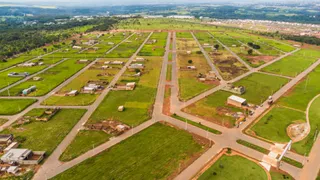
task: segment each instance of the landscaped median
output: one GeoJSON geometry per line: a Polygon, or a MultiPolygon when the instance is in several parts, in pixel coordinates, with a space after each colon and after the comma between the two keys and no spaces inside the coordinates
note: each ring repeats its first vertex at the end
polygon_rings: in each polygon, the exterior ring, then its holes
{"type": "Polygon", "coordinates": [[[195,160],[209,148],[209,141],[190,134],[183,130],[160,123],[157,123],[144,130],[115,145],[95,156],[88,159],[56,176],[52,179],[82,179],[86,177],[90,177],[90,179],[168,179],[172,179],[195,160]]]}
{"type": "MultiPolygon", "coordinates": [[[[238,138],[237,143],[238,143],[242,145],[255,150],[267,155],[268,153],[269,155],[270,151],[259,146],[253,144],[249,142],[239,139],[238,138]]],[[[303,167],[302,163],[299,162],[284,156],[282,159],[282,161],[283,161],[296,167],[301,168],[303,167]]]]}

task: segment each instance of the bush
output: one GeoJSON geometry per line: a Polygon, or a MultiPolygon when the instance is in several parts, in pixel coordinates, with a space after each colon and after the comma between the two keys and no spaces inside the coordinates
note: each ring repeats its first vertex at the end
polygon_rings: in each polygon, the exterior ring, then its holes
{"type": "Polygon", "coordinates": [[[191,64],[194,62],[192,60],[188,60],[188,63],[191,64]]]}

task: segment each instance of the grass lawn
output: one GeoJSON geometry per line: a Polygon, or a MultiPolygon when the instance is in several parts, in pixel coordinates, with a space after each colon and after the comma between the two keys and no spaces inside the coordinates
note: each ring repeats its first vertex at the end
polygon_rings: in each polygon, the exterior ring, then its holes
{"type": "Polygon", "coordinates": [[[79,164],[69,169],[53,178],[54,179],[68,180],[73,179],[167,179],[179,170],[179,164],[183,164],[190,160],[190,156],[196,156],[204,151],[204,147],[194,140],[191,134],[181,130],[158,123],[125,140],[94,157],[90,158],[79,164]]]}
{"type": "Polygon", "coordinates": [[[36,102],[38,100],[34,99],[0,99],[0,115],[13,115],[18,113],[22,111],[32,104],[36,102]]]}
{"type": "Polygon", "coordinates": [[[280,74],[294,77],[302,72],[306,69],[312,64],[320,58],[320,51],[318,50],[307,49],[303,49],[301,50],[296,52],[290,56],[288,56],[262,69],[262,71],[278,74],[280,74]]]}
{"type": "Polygon", "coordinates": [[[107,141],[108,141],[111,136],[108,134],[102,131],[100,131],[80,130],[77,135],[70,145],[67,148],[60,157],[60,160],[66,162],[64,161],[69,161],[92,149],[93,148],[98,146],[107,141]]]}
{"type": "Polygon", "coordinates": [[[318,66],[305,78],[289,91],[282,97],[279,99],[278,104],[298,109],[304,111],[306,110],[308,104],[316,95],[320,93],[320,85],[319,81],[320,71],[320,66],[318,66]]]}
{"type": "Polygon", "coordinates": [[[212,180],[210,179],[219,180],[255,180],[259,179],[260,180],[267,180],[268,178],[266,173],[263,168],[254,162],[247,159],[243,157],[237,155],[231,156],[224,155],[218,159],[214,164],[199,177],[198,180],[212,180]]]}
{"type": "Polygon", "coordinates": [[[288,79],[280,77],[269,75],[258,73],[254,73],[234,83],[234,85],[239,86],[244,86],[246,90],[245,94],[241,95],[241,97],[247,99],[249,103],[257,104],[258,105],[267,100],[268,96],[272,95],[273,94],[289,81],[288,79]]]}
{"type": "MultiPolygon", "coordinates": [[[[50,155],[59,143],[61,142],[74,126],[81,118],[86,111],[87,110],[73,109],[61,109],[52,119],[47,122],[41,122],[33,120],[29,123],[23,125],[19,125],[15,124],[1,132],[1,134],[13,134],[16,140],[20,142],[20,148],[27,148],[36,151],[46,151],[46,155],[50,155]]],[[[38,116],[42,114],[45,109],[33,109],[24,116],[38,116]]]]}
{"type": "Polygon", "coordinates": [[[251,129],[256,135],[272,141],[275,142],[282,143],[286,143],[290,141],[290,139],[288,135],[287,134],[286,129],[289,125],[294,123],[295,122],[305,122],[305,113],[281,107],[273,107],[271,111],[269,112],[254,125],[251,129]]]}
{"type": "Polygon", "coordinates": [[[4,124],[9,120],[7,119],[0,118],[0,126],[4,124]]]}
{"type": "Polygon", "coordinates": [[[311,150],[312,146],[313,146],[315,133],[318,128],[319,126],[320,128],[320,98],[317,98],[313,103],[310,108],[309,115],[310,124],[311,128],[309,135],[304,139],[303,140],[293,144],[292,147],[293,150],[302,155],[304,155],[306,152],[307,156],[311,150]]]}
{"type": "Polygon", "coordinates": [[[88,123],[94,123],[99,122],[105,120],[116,120],[126,124],[130,126],[136,126],[149,119],[153,110],[152,106],[154,102],[162,63],[162,57],[144,57],[148,60],[145,63],[146,68],[143,72],[141,77],[132,77],[126,76],[131,73],[127,70],[123,76],[119,79],[118,84],[129,82],[136,82],[137,84],[136,88],[132,91],[112,91],[108,93],[108,94],[90,118],[88,123]],[[118,112],[117,110],[120,105],[124,105],[125,109],[123,112],[118,112]]]}
{"type": "MultiPolygon", "coordinates": [[[[32,79],[17,85],[9,89],[11,95],[19,95],[23,89],[29,88],[30,87],[34,85],[38,88],[33,92],[28,95],[31,96],[41,96],[46,94],[70,77],[87,65],[88,64],[81,64],[77,63],[77,59],[70,59],[38,75],[43,79],[39,81],[35,81],[32,79]]],[[[6,96],[8,96],[8,91],[5,91],[1,93],[1,95],[6,96]]]]}
{"type": "Polygon", "coordinates": [[[167,65],[166,79],[167,81],[171,81],[172,77],[172,65],[170,64],[167,65]]]}
{"type": "Polygon", "coordinates": [[[237,143],[247,147],[255,150],[260,152],[264,154],[269,154],[270,151],[261,147],[251,143],[244,140],[239,139],[238,138],[237,143]]]}

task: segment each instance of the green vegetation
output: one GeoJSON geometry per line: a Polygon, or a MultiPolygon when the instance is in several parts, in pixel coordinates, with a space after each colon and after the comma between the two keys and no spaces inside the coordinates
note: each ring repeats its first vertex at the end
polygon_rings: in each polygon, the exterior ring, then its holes
{"type": "Polygon", "coordinates": [[[190,134],[184,131],[158,123],[123,141],[94,157],[90,158],[79,164],[67,170],[52,179],[81,179],[85,178],[96,179],[166,179],[175,172],[178,172],[179,165],[189,161],[191,156],[195,156],[204,151],[204,147],[196,142],[190,134]]]}
{"type": "Polygon", "coordinates": [[[145,44],[141,50],[138,55],[141,56],[163,56],[165,52],[165,48],[167,39],[168,33],[164,32],[156,32],[152,34],[152,35],[149,39],[147,43],[145,44]]]}
{"type": "Polygon", "coordinates": [[[247,147],[255,150],[260,152],[264,154],[268,154],[270,151],[261,147],[246,141],[239,139],[238,138],[237,143],[238,143],[247,147]]]}
{"type": "Polygon", "coordinates": [[[305,70],[306,69],[312,64],[320,58],[320,51],[318,50],[307,49],[303,49],[296,52],[292,55],[284,58],[262,69],[262,71],[269,72],[277,74],[285,75],[294,77],[305,70]]]}
{"type": "Polygon", "coordinates": [[[285,157],[283,157],[282,160],[283,161],[294,166],[299,168],[303,168],[303,167],[302,163],[299,162],[289,158],[285,157]]]}
{"type": "Polygon", "coordinates": [[[305,122],[305,113],[282,107],[275,107],[269,112],[252,127],[251,130],[258,136],[275,142],[282,143],[286,143],[290,141],[290,139],[288,135],[287,134],[287,127],[292,124],[297,123],[305,122]]]}
{"type": "Polygon", "coordinates": [[[141,77],[137,77],[127,76],[135,73],[128,70],[124,74],[116,84],[123,84],[129,82],[137,82],[136,88],[132,91],[112,91],[108,93],[108,94],[90,118],[88,123],[94,123],[99,122],[105,120],[116,120],[126,124],[130,126],[136,126],[147,120],[151,117],[152,110],[152,106],[154,102],[157,89],[158,82],[161,69],[162,59],[161,57],[147,57],[145,63],[145,67],[144,72],[141,77]],[[124,105],[125,109],[123,112],[118,112],[117,110],[120,105],[124,105]]]}
{"type": "Polygon", "coordinates": [[[110,135],[102,131],[101,131],[80,130],[75,138],[63,153],[60,157],[60,160],[66,162],[64,161],[69,161],[94,148],[109,140],[110,136],[110,135]]]}
{"type": "Polygon", "coordinates": [[[167,65],[166,79],[167,81],[171,81],[172,77],[172,65],[170,64],[167,65]]]}
{"type": "Polygon", "coordinates": [[[0,118],[0,125],[6,124],[5,123],[9,120],[7,119],[6,119],[0,118]]]}
{"type": "Polygon", "coordinates": [[[240,180],[238,179],[255,180],[257,179],[262,180],[267,180],[268,178],[266,173],[264,169],[254,162],[251,161],[241,156],[236,155],[232,156],[223,155],[222,157],[221,157],[207,170],[197,179],[202,180],[209,180],[213,179],[218,180],[240,180]]]}
{"type": "Polygon", "coordinates": [[[0,115],[13,115],[18,113],[22,111],[32,104],[36,102],[38,100],[34,99],[0,99],[0,115]]]}
{"type": "MultiPolygon", "coordinates": [[[[40,122],[35,120],[31,120],[30,122],[20,125],[15,123],[12,127],[10,127],[1,132],[1,134],[13,134],[15,138],[20,144],[20,148],[27,148],[36,151],[46,151],[46,155],[50,155],[56,147],[65,137],[74,126],[81,118],[86,111],[87,110],[73,109],[62,109],[53,117],[47,122],[40,122]]],[[[24,116],[40,116],[46,109],[33,109],[28,113],[24,116]]]]}
{"type": "Polygon", "coordinates": [[[127,41],[121,44],[115,49],[110,53],[105,56],[108,58],[128,58],[132,56],[146,39],[149,34],[150,33],[136,33],[130,37],[127,41]]]}
{"type": "Polygon", "coordinates": [[[200,128],[215,134],[221,134],[221,132],[217,130],[213,129],[201,124],[202,123],[197,123],[195,122],[182,117],[175,114],[173,114],[172,117],[181,121],[186,122],[187,122],[187,123],[200,128]]]}
{"type": "Polygon", "coordinates": [[[40,74],[38,76],[42,78],[43,79],[39,81],[35,81],[32,79],[17,85],[11,88],[7,91],[2,92],[1,95],[8,96],[10,92],[10,95],[20,95],[21,91],[28,88],[32,86],[36,86],[37,90],[33,92],[28,95],[29,96],[41,96],[46,94],[56,87],[57,86],[73,75],[85,66],[88,64],[78,63],[77,64],[78,59],[70,59],[40,74]]]}
{"type": "Polygon", "coordinates": [[[293,180],[293,179],[290,175],[275,171],[270,171],[271,179],[274,180],[293,180]]]}

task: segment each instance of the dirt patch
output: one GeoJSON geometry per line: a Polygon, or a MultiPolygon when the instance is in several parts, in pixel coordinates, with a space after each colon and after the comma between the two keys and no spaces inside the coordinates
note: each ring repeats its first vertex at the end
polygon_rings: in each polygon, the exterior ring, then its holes
{"type": "Polygon", "coordinates": [[[292,124],[287,127],[286,131],[288,135],[293,142],[297,142],[305,138],[308,134],[308,129],[306,128],[308,128],[306,123],[302,121],[297,121],[296,123],[292,124]]]}
{"type": "Polygon", "coordinates": [[[258,65],[262,63],[260,62],[265,63],[267,63],[275,59],[277,57],[275,56],[268,56],[264,55],[256,56],[250,56],[246,55],[245,57],[250,63],[258,65]]]}

